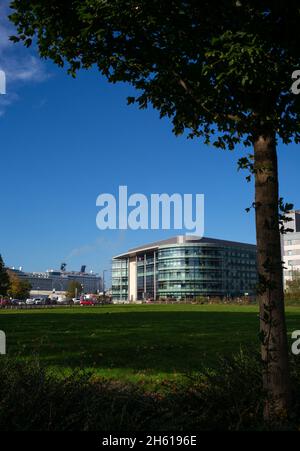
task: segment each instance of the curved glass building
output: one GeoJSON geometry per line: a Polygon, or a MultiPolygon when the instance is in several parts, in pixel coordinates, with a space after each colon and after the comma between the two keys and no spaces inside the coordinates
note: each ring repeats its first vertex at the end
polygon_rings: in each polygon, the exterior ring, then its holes
{"type": "Polygon", "coordinates": [[[173,238],[132,249],[125,253],[113,258],[112,269],[112,292],[114,301],[130,301],[165,298],[183,299],[201,296],[236,297],[248,294],[253,296],[257,282],[256,259],[256,246],[249,244],[202,237],[180,236],[173,238]]]}

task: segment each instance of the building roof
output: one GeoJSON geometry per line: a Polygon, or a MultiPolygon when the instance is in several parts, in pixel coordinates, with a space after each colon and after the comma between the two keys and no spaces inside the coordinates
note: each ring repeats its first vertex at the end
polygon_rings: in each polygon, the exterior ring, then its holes
{"type": "Polygon", "coordinates": [[[178,235],[165,240],[158,241],[133,248],[129,249],[128,252],[119,255],[114,257],[115,259],[128,257],[129,255],[133,256],[140,252],[144,251],[157,249],[164,246],[186,244],[209,244],[222,246],[241,247],[256,250],[256,245],[252,244],[225,240],[206,237],[189,236],[183,235],[178,235]]]}

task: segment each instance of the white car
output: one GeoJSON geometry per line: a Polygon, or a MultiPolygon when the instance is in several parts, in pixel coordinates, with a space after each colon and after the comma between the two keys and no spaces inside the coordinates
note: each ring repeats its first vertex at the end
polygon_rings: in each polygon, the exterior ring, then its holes
{"type": "Polygon", "coordinates": [[[74,304],[80,304],[81,299],[79,298],[73,298],[72,300],[74,304]]]}
{"type": "Polygon", "coordinates": [[[30,298],[29,298],[27,299],[26,300],[26,305],[34,305],[35,304],[35,300],[30,298]]]}
{"type": "Polygon", "coordinates": [[[37,305],[45,305],[46,301],[45,299],[41,298],[35,298],[34,300],[34,304],[37,305]]]}
{"type": "Polygon", "coordinates": [[[64,305],[68,304],[68,302],[67,298],[63,297],[64,296],[59,296],[57,300],[57,304],[64,305]]]}

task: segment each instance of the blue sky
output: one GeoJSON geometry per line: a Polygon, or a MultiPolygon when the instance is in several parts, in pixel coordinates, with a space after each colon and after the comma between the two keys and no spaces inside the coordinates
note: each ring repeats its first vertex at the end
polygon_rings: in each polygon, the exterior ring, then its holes
{"type": "MultiPolygon", "coordinates": [[[[126,106],[126,96],[132,95],[132,89],[124,85],[109,85],[96,71],[82,72],[75,80],[49,62],[41,62],[34,51],[4,43],[10,27],[3,20],[0,24],[0,69],[7,71],[7,95],[0,97],[1,179],[0,251],[7,265],[36,271],[59,267],[61,262],[66,262],[69,269],[79,269],[82,264],[97,272],[110,267],[110,257],[137,245],[178,234],[178,231],[99,231],[96,226],[96,198],[101,193],[117,194],[118,185],[127,185],[130,193],[203,193],[205,197],[205,236],[255,243],[254,214],[244,212],[253,200],[253,184],[245,181],[245,174],[237,171],[237,158],[246,151],[241,148],[233,152],[217,150],[203,145],[200,141],[173,137],[170,122],[160,119],[154,110],[139,111],[135,106],[126,106]]],[[[280,194],[299,209],[299,170],[300,158],[298,145],[279,146],[280,194]]]]}

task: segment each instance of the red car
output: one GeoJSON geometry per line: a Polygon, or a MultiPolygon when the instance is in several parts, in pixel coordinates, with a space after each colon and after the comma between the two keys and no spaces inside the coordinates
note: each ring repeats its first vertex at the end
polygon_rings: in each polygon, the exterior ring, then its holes
{"type": "Polygon", "coordinates": [[[0,306],[3,307],[7,306],[11,304],[10,300],[6,299],[1,299],[0,302],[0,306]]]}
{"type": "Polygon", "coordinates": [[[80,305],[85,306],[89,306],[94,305],[94,302],[91,300],[81,300],[80,303],[80,305]]]}

